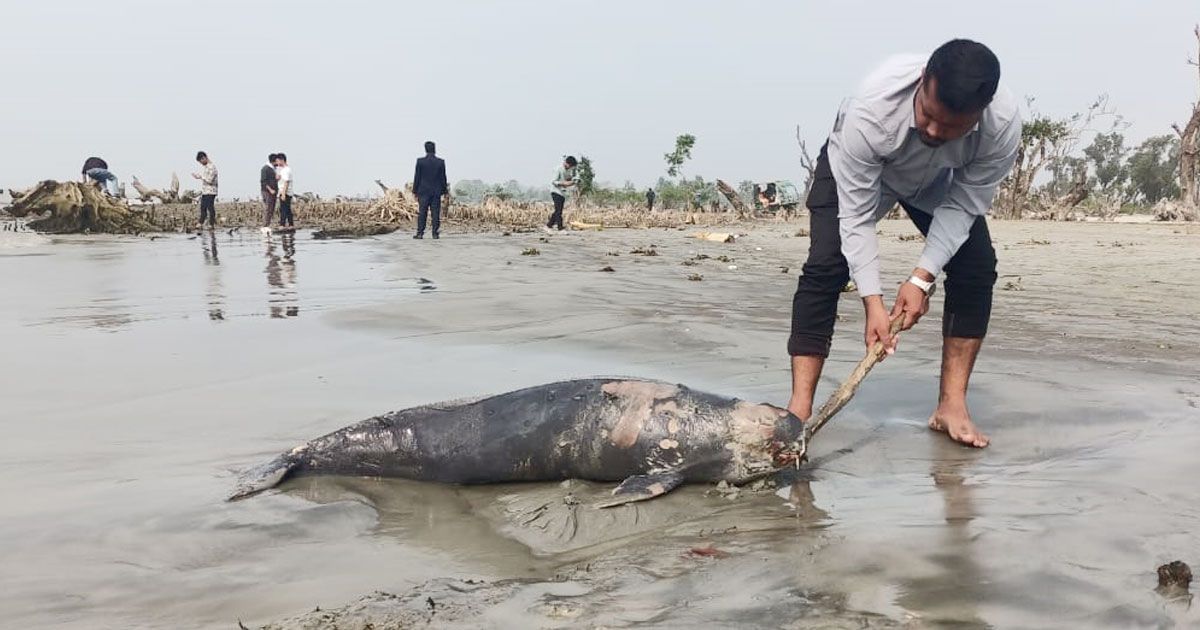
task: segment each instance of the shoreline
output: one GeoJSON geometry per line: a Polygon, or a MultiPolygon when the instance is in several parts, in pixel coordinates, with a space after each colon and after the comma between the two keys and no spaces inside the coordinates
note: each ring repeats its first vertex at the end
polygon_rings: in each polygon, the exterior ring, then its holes
{"type": "MultiPolygon", "coordinates": [[[[278,492],[231,504],[223,502],[236,470],[329,431],[388,410],[581,376],[620,374],[679,381],[700,389],[778,405],[787,397],[786,339],[792,293],[807,245],[800,222],[734,227],[746,235],[729,244],[691,238],[701,228],[586,231],[554,234],[446,231],[441,241],[414,241],[402,233],[346,242],[222,232],[144,237],[36,237],[33,246],[6,247],[0,232],[0,263],[12,280],[0,317],[0,334],[19,361],[0,370],[9,415],[0,424],[10,438],[0,445],[0,499],[8,511],[0,535],[13,572],[0,580],[0,605],[13,623],[85,628],[100,625],[247,626],[307,627],[320,622],[316,605],[348,626],[410,613],[428,616],[427,596],[439,605],[432,622],[453,627],[731,623],[776,628],[789,620],[821,619],[833,626],[957,623],[1025,627],[1087,618],[1098,627],[1197,622],[1199,613],[1165,608],[1153,592],[1153,567],[1200,548],[1190,507],[1198,497],[1180,467],[1200,445],[1197,427],[1200,275],[1197,225],[994,222],[992,231],[1001,264],[993,327],[972,386],[973,409],[995,443],[985,451],[960,450],[923,427],[936,395],[940,301],[814,444],[813,460],[783,492],[722,493],[700,484],[621,512],[568,512],[560,484],[463,487],[330,477],[295,480],[278,492]],[[1135,261],[1141,281],[1129,284],[1127,261],[1135,261]]],[[[824,396],[861,355],[861,308],[855,295],[845,294],[830,360],[817,395],[824,396]]],[[[880,223],[886,287],[921,250],[907,220],[880,223]]],[[[580,497],[601,496],[609,485],[579,483],[568,488],[580,497]]]]}

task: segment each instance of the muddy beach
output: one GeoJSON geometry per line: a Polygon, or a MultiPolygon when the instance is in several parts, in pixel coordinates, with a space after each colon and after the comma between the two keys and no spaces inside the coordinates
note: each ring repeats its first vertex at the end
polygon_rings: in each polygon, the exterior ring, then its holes
{"type": "MultiPolygon", "coordinates": [[[[936,396],[940,300],[813,445],[811,464],[775,485],[731,491],[693,485],[657,500],[608,512],[580,509],[608,487],[581,482],[460,488],[410,482],[325,477],[296,480],[251,501],[224,502],[238,470],[303,441],[379,412],[580,376],[619,374],[667,380],[750,400],[783,403],[789,390],[785,345],[792,292],[808,244],[802,221],[722,227],[743,236],[728,244],[690,238],[698,228],[584,231],[556,235],[447,232],[441,241],[414,242],[403,232],[350,241],[233,232],[155,237],[53,237],[0,231],[0,271],[6,279],[0,334],[9,361],[0,362],[0,470],[1,626],[36,627],[309,628],[337,621],[339,627],[589,627],[738,625],[744,627],[1157,627],[1200,624],[1200,612],[1155,594],[1155,566],[1177,559],[1200,563],[1195,453],[1200,446],[1200,321],[1200,227],[1187,224],[992,222],[1001,268],[992,330],[973,383],[973,413],[994,442],[985,452],[956,448],[924,427],[936,396]]],[[[829,391],[860,357],[861,307],[846,293],[834,352],[818,397],[829,391]]],[[[922,245],[908,221],[881,222],[886,287],[899,282],[922,245]]]]}

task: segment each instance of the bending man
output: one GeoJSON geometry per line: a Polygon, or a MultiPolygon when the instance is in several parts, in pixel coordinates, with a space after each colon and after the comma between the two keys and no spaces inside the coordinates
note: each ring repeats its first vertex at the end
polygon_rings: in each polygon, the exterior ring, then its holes
{"type": "Polygon", "coordinates": [[[913,326],[927,311],[937,277],[945,272],[942,368],[938,404],[928,424],[963,444],[984,448],[990,440],[974,426],[966,404],[967,385],[990,320],[996,260],[984,214],[990,209],[995,191],[1014,163],[1022,128],[1016,101],[1007,90],[999,88],[1000,66],[994,54],[983,44],[961,39],[943,44],[930,57],[894,56],[865,80],[858,94],[842,103],[833,130],[818,157],[815,179],[806,204],[811,211],[811,246],[793,301],[793,318],[789,342],[793,379],[789,410],[803,419],[811,415],[814,391],[831,343],[839,293],[849,278],[853,277],[866,311],[865,342],[868,347],[881,340],[893,353],[897,340],[889,334],[889,318],[902,314],[904,331],[913,326]],[[908,280],[901,284],[890,313],[883,300],[876,223],[898,202],[926,238],[925,247],[908,280]]]}

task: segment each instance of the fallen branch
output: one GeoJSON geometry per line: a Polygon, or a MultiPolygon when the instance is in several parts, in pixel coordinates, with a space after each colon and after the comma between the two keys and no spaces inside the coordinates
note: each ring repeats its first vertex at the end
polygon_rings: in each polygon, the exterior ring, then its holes
{"type": "MultiPolygon", "coordinates": [[[[886,355],[885,345],[881,342],[876,343],[850,374],[848,378],[835,390],[810,421],[806,422],[798,461],[803,460],[807,453],[808,445],[815,434],[829,422],[853,397],[861,383],[869,373],[886,355]]],[[[901,314],[891,321],[890,332],[893,336],[900,331],[904,316],[901,314]]]]}

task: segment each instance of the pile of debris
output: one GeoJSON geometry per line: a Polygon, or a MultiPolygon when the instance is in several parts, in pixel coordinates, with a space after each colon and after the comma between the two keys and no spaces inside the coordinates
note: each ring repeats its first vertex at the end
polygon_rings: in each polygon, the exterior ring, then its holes
{"type": "Polygon", "coordinates": [[[378,212],[380,221],[392,222],[414,219],[418,210],[415,198],[410,189],[407,196],[404,189],[389,187],[380,180],[376,179],[375,182],[382,190],[385,196],[372,202],[370,206],[370,211],[378,212]]]}

